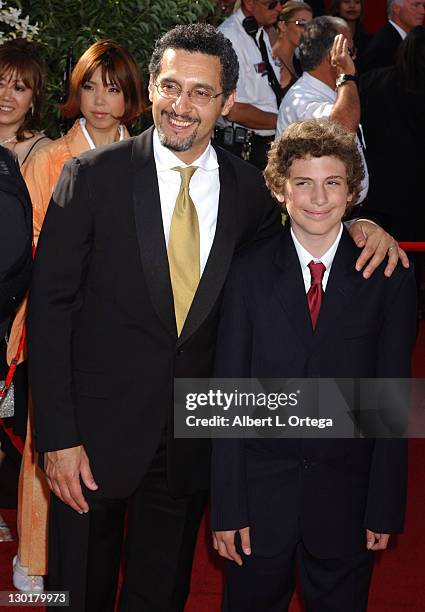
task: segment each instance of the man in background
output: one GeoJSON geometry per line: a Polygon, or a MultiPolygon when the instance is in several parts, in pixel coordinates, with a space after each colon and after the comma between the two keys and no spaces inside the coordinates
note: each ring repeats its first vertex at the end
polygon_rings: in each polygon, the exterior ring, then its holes
{"type": "Polygon", "coordinates": [[[363,73],[369,70],[394,65],[396,58],[396,54],[400,44],[406,37],[412,28],[423,24],[425,15],[425,0],[388,0],[387,4],[388,12],[388,22],[375,34],[363,55],[360,67],[360,71],[363,73]]]}
{"type": "MultiPolygon", "coordinates": [[[[323,16],[314,19],[306,25],[300,41],[300,61],[304,71],[302,76],[289,90],[285,96],[280,107],[277,125],[277,138],[292,123],[312,118],[328,117],[341,125],[349,132],[359,132],[360,108],[355,65],[351,57],[353,44],[351,33],[345,21],[337,17],[323,16]]],[[[358,145],[363,161],[365,173],[359,203],[365,198],[368,188],[368,174],[361,143],[358,137],[358,145]]]]}
{"type": "Polygon", "coordinates": [[[235,98],[235,103],[226,117],[219,119],[215,135],[217,142],[225,148],[261,169],[265,167],[267,160],[267,152],[270,144],[274,139],[278,109],[281,101],[280,82],[280,68],[273,58],[269,33],[273,35],[276,22],[283,3],[273,0],[242,0],[241,8],[228,18],[219,26],[219,30],[231,41],[238,57],[240,72],[235,98]]]}

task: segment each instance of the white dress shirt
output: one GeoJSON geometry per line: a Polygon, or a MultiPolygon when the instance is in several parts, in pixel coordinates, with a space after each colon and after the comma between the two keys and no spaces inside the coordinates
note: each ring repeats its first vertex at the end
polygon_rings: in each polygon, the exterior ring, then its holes
{"type": "Polygon", "coordinates": [[[308,292],[311,286],[311,273],[308,265],[312,260],[316,263],[320,262],[324,264],[325,270],[322,282],[323,291],[325,292],[330,272],[335,255],[342,235],[343,228],[342,223],[337,238],[324,255],[319,258],[315,257],[308,252],[297,239],[292,229],[290,230],[302,271],[306,294],[308,292]]]}
{"type": "Polygon", "coordinates": [[[399,34],[403,41],[407,36],[407,32],[405,31],[399,26],[391,20],[389,20],[389,22],[396,30],[399,34]]]}
{"type": "MultiPolygon", "coordinates": [[[[227,38],[231,41],[239,62],[239,77],[236,90],[236,102],[250,104],[263,111],[277,114],[278,109],[275,95],[268,81],[267,74],[258,72],[258,68],[263,62],[260,50],[253,39],[244,29],[242,23],[245,18],[243,11],[239,9],[222,23],[218,29],[227,38]]],[[[273,57],[269,35],[260,26],[257,33],[256,38],[258,44],[260,35],[264,31],[264,40],[267,50],[269,59],[279,82],[280,76],[280,67],[273,57]]],[[[274,135],[274,130],[253,130],[256,134],[264,136],[274,135]]],[[[221,117],[218,122],[221,128],[231,124],[225,117],[221,117]]]]}
{"type": "MultiPolygon", "coordinates": [[[[292,123],[312,118],[316,118],[329,117],[333,109],[337,96],[336,91],[324,83],[307,72],[304,72],[298,80],[288,91],[284,97],[280,106],[277,123],[276,138],[292,123]]],[[[357,136],[358,149],[362,158],[365,173],[359,198],[357,203],[362,202],[367,195],[369,184],[369,177],[366,162],[361,144],[357,136]]]]}
{"type": "MultiPolygon", "coordinates": [[[[214,149],[210,143],[201,156],[190,165],[199,167],[190,179],[189,192],[197,212],[200,236],[200,270],[202,275],[214,240],[217,221],[220,185],[217,157],[214,149]]],[[[180,174],[171,168],[179,167],[188,167],[172,151],[161,144],[156,130],[154,130],[153,139],[153,149],[157,173],[165,240],[168,247],[171,222],[176,200],[180,189],[181,181],[180,174]]]]}

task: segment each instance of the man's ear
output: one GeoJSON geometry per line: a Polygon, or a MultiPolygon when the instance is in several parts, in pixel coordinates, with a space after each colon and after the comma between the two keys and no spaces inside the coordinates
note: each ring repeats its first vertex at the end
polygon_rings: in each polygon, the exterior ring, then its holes
{"type": "Polygon", "coordinates": [[[153,102],[152,98],[154,83],[153,75],[151,73],[149,80],[148,89],[149,95],[149,99],[152,103],[153,102]]]}
{"type": "Polygon", "coordinates": [[[347,203],[351,203],[353,199],[353,194],[349,194],[347,197],[347,203]]]}
{"type": "Polygon", "coordinates": [[[225,102],[223,106],[221,111],[221,115],[225,116],[229,113],[235,102],[235,97],[236,93],[234,90],[228,97],[225,102]]]}

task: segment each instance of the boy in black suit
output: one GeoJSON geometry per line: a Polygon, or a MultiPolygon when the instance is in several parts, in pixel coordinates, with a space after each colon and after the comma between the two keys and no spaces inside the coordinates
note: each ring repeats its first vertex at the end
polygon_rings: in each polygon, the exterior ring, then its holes
{"type": "MultiPolygon", "coordinates": [[[[353,136],[325,118],[291,125],[271,150],[265,176],[269,189],[287,209],[291,226],[281,235],[248,250],[235,261],[225,291],[216,356],[216,376],[246,378],[332,378],[398,378],[410,376],[410,356],[415,337],[415,288],[412,272],[399,267],[390,280],[378,275],[369,284],[353,270],[358,248],[351,244],[341,222],[352,201],[356,201],[363,171],[353,136]]],[[[373,551],[385,549],[391,533],[402,532],[405,511],[407,454],[406,439],[303,439],[231,439],[214,441],[212,479],[212,522],[215,548],[229,560],[225,610],[229,612],[280,612],[287,610],[294,590],[294,567],[297,560],[307,612],[359,612],[367,609],[368,590],[373,566],[373,551]]]]}

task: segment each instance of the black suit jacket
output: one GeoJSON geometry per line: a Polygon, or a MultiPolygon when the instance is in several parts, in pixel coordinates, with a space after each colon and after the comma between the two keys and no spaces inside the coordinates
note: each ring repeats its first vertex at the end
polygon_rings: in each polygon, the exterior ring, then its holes
{"type": "Polygon", "coordinates": [[[370,176],[368,194],[363,206],[363,212],[368,216],[378,217],[382,225],[399,240],[424,240],[423,230],[425,218],[423,179],[423,149],[425,138],[425,91],[423,87],[415,93],[407,89],[402,71],[397,65],[367,72],[360,80],[360,95],[362,114],[362,125],[367,145],[365,153],[370,176]],[[409,177],[406,181],[400,177],[409,177]]]}
{"type": "MultiPolygon", "coordinates": [[[[390,279],[384,278],[382,265],[368,281],[353,268],[359,251],[344,230],[331,270],[316,329],[312,330],[300,263],[289,231],[248,251],[234,263],[226,287],[218,337],[215,372],[218,377],[296,378],[409,377],[410,355],[416,335],[415,286],[412,273],[398,267],[390,279]]],[[[401,531],[403,526],[406,486],[406,440],[392,439],[248,439],[244,440],[218,439],[213,442],[212,500],[212,527],[217,530],[237,529],[251,525],[253,552],[265,556],[277,554],[301,538],[313,554],[328,558],[359,552],[365,548],[365,528],[386,533],[401,531]]]]}
{"type": "Polygon", "coordinates": [[[203,440],[173,440],[173,377],[204,377],[210,375],[215,347],[217,320],[222,289],[234,252],[263,234],[270,235],[280,231],[280,217],[257,170],[218,148],[220,194],[216,234],[208,261],[181,335],[177,339],[171,287],[152,144],[152,129],[134,138],[78,157],[65,165],[48,210],[38,246],[30,298],[28,323],[30,376],[35,409],[36,445],[41,452],[84,444],[99,488],[95,496],[113,497],[128,496],[139,483],[151,461],[164,430],[168,431],[168,479],[171,492],[180,496],[209,486],[209,445],[203,440]]]}
{"type": "Polygon", "coordinates": [[[31,276],[32,264],[32,209],[30,197],[20,171],[18,162],[14,154],[5,147],[0,146],[0,340],[3,338],[8,326],[10,316],[14,314],[28,288],[31,276]]]}
{"type": "Polygon", "coordinates": [[[396,53],[398,48],[402,41],[402,38],[393,25],[388,22],[378,31],[374,34],[362,56],[359,67],[359,71],[363,73],[373,69],[394,65],[396,60],[396,53]]]}

